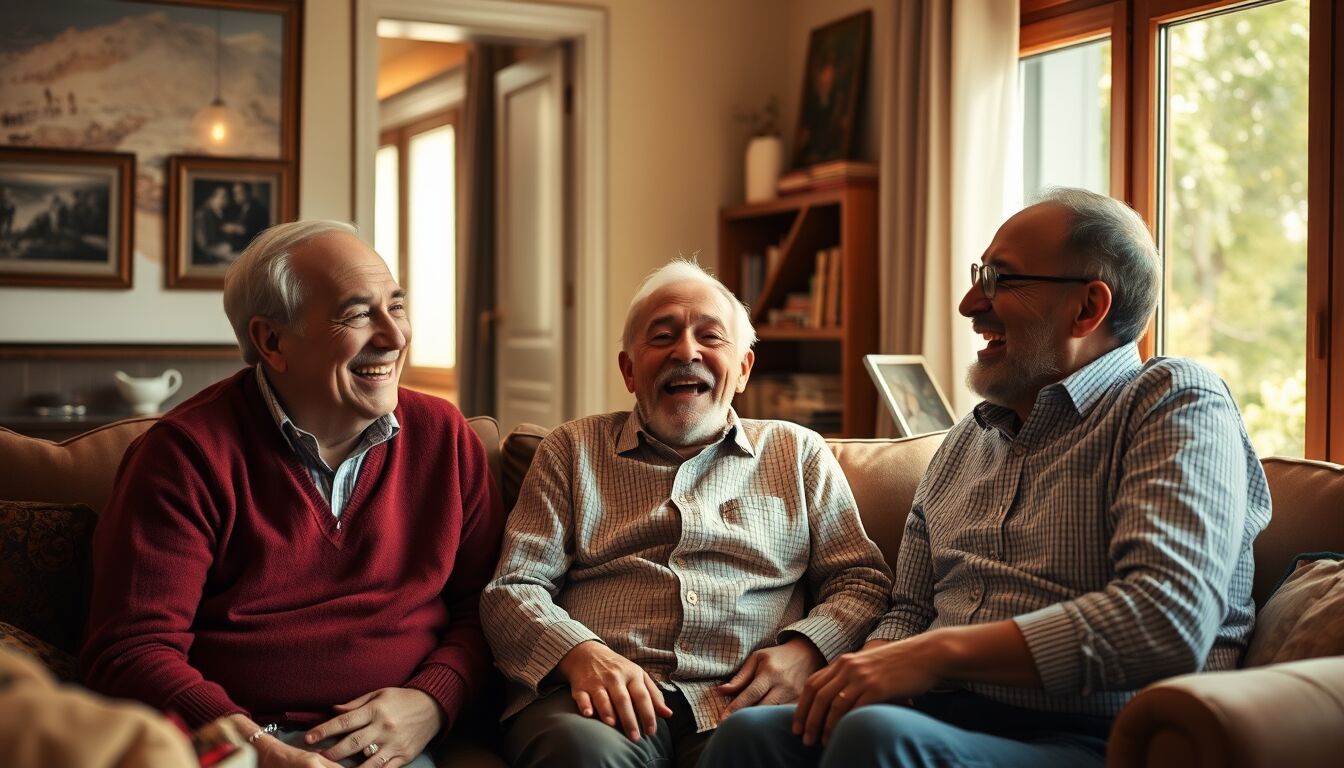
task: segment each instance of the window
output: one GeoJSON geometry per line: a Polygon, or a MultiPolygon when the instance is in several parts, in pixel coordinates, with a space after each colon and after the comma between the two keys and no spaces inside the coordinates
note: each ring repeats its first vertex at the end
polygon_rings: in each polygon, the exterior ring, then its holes
{"type": "Polygon", "coordinates": [[[456,355],[457,268],[456,247],[456,135],[457,113],[454,109],[384,132],[375,162],[375,248],[393,265],[392,270],[407,291],[412,337],[403,383],[454,398],[456,355]]]}
{"type": "Polygon", "coordinates": [[[1021,122],[1023,139],[1023,200],[1030,201],[1046,186],[1059,185],[1085,188],[1104,194],[1109,193],[1111,42],[1109,37],[1022,58],[1019,69],[1021,122]]]}
{"type": "Polygon", "coordinates": [[[1344,134],[1332,120],[1344,101],[1344,66],[1332,58],[1344,11],[1330,0],[1021,0],[1023,104],[1040,106],[1034,129],[1030,112],[1024,108],[1024,176],[1030,194],[1032,181],[1109,189],[1111,195],[1128,201],[1150,223],[1164,256],[1164,290],[1156,322],[1141,346],[1145,354],[1189,355],[1200,360],[1226,378],[1260,454],[1302,456],[1344,462],[1344,344],[1344,334],[1331,335],[1332,296],[1344,296],[1344,252],[1334,217],[1344,214],[1344,161],[1344,134]],[[1082,55],[1096,56],[1098,91],[1104,81],[1104,53],[1083,51],[1109,39],[1110,85],[1108,144],[1097,144],[1091,115],[1098,112],[1077,81],[1093,82],[1082,55]],[[1050,66],[1076,56],[1060,87],[1073,96],[1050,97],[1050,66]],[[1109,182],[1100,182],[1087,164],[1109,145],[1109,182]],[[1059,156],[1032,165],[1031,141],[1059,156]],[[1061,125],[1076,134],[1073,140],[1051,138],[1050,131],[1061,125]]]}
{"type": "Polygon", "coordinates": [[[1163,25],[1158,36],[1160,71],[1158,182],[1158,241],[1166,264],[1156,344],[1159,353],[1194,357],[1214,369],[1229,385],[1260,455],[1304,455],[1306,418],[1308,14],[1307,0],[1282,0],[1163,25]]]}

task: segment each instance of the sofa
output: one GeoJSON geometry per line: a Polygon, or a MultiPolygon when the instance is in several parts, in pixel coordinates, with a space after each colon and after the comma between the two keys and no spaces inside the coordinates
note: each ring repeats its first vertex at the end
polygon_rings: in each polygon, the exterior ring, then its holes
{"type": "MultiPolygon", "coordinates": [[[[1122,711],[1113,728],[1107,763],[1112,766],[1336,766],[1344,753],[1344,655],[1308,658],[1233,671],[1186,675],[1149,685],[1122,711]]],[[[121,455],[129,443],[153,423],[153,416],[116,422],[59,443],[26,437],[0,427],[0,500],[0,540],[11,521],[3,516],[8,501],[38,516],[72,508],[92,517],[106,503],[121,455]]],[[[1257,562],[1254,596],[1262,615],[1255,634],[1312,629],[1310,622],[1277,609],[1268,623],[1269,600],[1294,555],[1307,552],[1344,552],[1344,466],[1298,459],[1270,458],[1263,461],[1274,502],[1273,520],[1255,543],[1257,562]]],[[[943,437],[938,433],[906,439],[828,441],[852,487],[867,531],[893,563],[916,484],[943,437]]],[[[544,429],[524,425],[502,439],[497,423],[487,416],[470,420],[486,449],[506,506],[511,507],[544,429]]],[[[86,590],[74,585],[45,616],[47,633],[59,635],[66,654],[77,641],[86,590]]],[[[502,765],[498,758],[478,746],[460,740],[452,745],[440,764],[502,765]]],[[[17,571],[0,561],[0,622],[10,622],[11,590],[40,595],[44,590],[6,583],[17,571]]],[[[75,526],[69,543],[57,548],[74,561],[86,556],[90,526],[75,526]]],[[[1344,595],[1343,571],[1328,596],[1344,595]]],[[[1318,589],[1311,598],[1323,606],[1328,593],[1318,589]]],[[[52,577],[41,573],[24,577],[40,582],[52,577]]],[[[46,660],[59,670],[59,652],[46,660]]]]}

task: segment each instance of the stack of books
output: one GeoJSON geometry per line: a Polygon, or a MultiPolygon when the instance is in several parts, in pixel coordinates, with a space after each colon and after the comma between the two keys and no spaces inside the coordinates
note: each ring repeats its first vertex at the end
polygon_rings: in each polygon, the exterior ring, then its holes
{"type": "Polygon", "coordinates": [[[828,189],[859,181],[876,181],[879,171],[877,164],[847,160],[836,160],[818,164],[805,168],[793,170],[781,176],[777,184],[777,190],[780,195],[784,195],[828,189]]]}

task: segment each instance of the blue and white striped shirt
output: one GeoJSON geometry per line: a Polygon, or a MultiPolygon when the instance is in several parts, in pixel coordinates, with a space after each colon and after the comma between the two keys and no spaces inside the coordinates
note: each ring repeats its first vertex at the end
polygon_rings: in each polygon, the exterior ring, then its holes
{"type": "Polygon", "coordinates": [[[318,441],[314,435],[300,428],[290,419],[272,390],[261,364],[257,364],[256,369],[259,388],[270,413],[290,446],[299,457],[322,496],[329,504],[332,514],[339,519],[355,485],[364,458],[370,449],[393,438],[400,428],[395,415],[390,413],[378,418],[366,429],[354,450],[334,471],[321,456],[318,441]]]}
{"type": "Polygon", "coordinates": [[[932,628],[1014,620],[1024,635],[1045,690],[977,684],[965,687],[1000,702],[1046,711],[1113,716],[1145,683],[1196,670],[1235,668],[1253,627],[1253,540],[1270,520],[1270,499],[1265,477],[1227,386],[1213,373],[1188,359],[1156,358],[1142,364],[1134,345],[1124,345],[1040,392],[1027,419],[1017,430],[1013,411],[984,402],[950,431],[920,483],[907,521],[895,572],[892,608],[869,637],[898,640],[932,628]]]}

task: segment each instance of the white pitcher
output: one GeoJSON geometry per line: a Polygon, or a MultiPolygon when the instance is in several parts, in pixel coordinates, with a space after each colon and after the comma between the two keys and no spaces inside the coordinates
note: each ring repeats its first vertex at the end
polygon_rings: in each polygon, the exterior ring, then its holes
{"type": "Polygon", "coordinates": [[[156,377],[133,377],[122,371],[117,371],[114,375],[119,393],[131,405],[133,413],[140,415],[147,415],[157,413],[161,404],[180,388],[183,377],[177,369],[168,369],[156,377]]]}

